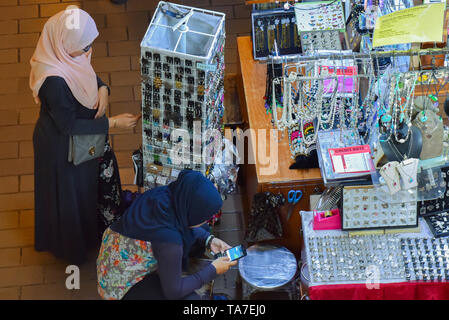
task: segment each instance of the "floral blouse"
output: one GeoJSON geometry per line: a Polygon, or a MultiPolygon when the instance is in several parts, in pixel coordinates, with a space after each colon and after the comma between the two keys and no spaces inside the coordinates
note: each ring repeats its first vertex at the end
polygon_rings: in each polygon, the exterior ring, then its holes
{"type": "Polygon", "coordinates": [[[150,242],[132,239],[122,235],[108,228],[103,235],[101,248],[97,260],[97,265],[98,293],[103,299],[112,300],[118,300],[122,299],[129,289],[144,278],[149,273],[157,269],[157,261],[154,257],[150,242]]]}

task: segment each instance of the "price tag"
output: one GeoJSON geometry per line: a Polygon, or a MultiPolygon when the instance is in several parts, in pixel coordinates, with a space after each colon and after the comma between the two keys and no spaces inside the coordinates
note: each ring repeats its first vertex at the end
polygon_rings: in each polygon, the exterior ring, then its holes
{"type": "Polygon", "coordinates": [[[180,170],[174,169],[172,169],[171,174],[172,177],[177,178],[179,176],[180,170]]]}
{"type": "Polygon", "coordinates": [[[198,63],[197,64],[197,69],[198,69],[209,72],[215,72],[217,68],[217,65],[208,64],[198,63]]]}

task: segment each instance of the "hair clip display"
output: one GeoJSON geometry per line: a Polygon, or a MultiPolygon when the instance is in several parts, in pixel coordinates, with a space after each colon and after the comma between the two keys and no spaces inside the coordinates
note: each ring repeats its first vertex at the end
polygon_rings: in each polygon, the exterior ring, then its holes
{"type": "MultiPolygon", "coordinates": [[[[194,14],[186,23],[187,31],[181,32],[174,28],[179,19],[172,17],[166,18],[167,13],[160,7],[165,5],[161,2],[155,12],[145,37],[141,43],[142,51],[142,110],[143,126],[142,130],[143,138],[143,154],[144,172],[149,179],[144,179],[145,189],[168,183],[176,178],[169,175],[167,170],[181,170],[185,168],[195,168],[204,173],[208,164],[203,162],[195,165],[181,162],[176,165],[171,152],[180,148],[175,148],[175,144],[184,142],[181,137],[171,140],[171,133],[176,129],[186,130],[192,135],[194,120],[201,120],[203,129],[220,129],[223,115],[224,73],[225,15],[221,13],[182,6],[183,10],[193,10],[194,14]],[[151,166],[160,166],[160,170],[149,170],[151,166]],[[166,47],[170,43],[174,47],[166,47]],[[185,37],[190,40],[184,42],[185,37]]],[[[193,145],[185,145],[183,149],[191,149],[193,145]]],[[[187,154],[188,158],[192,161],[192,154],[187,154]]]]}
{"type": "Polygon", "coordinates": [[[296,10],[295,10],[297,25],[300,32],[327,30],[345,30],[345,21],[342,4],[340,0],[328,2],[325,1],[309,3],[305,2],[295,4],[296,10]]]}

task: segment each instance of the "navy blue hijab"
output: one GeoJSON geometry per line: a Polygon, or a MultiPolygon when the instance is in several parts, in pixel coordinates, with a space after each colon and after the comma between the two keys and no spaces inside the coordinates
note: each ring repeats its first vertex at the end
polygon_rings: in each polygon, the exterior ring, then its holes
{"type": "Polygon", "coordinates": [[[221,196],[211,181],[198,172],[184,169],[179,175],[177,180],[166,186],[155,188],[147,191],[134,201],[118,221],[111,225],[111,229],[130,238],[153,242],[169,242],[183,245],[183,264],[186,265],[189,252],[195,240],[190,227],[200,224],[210,219],[222,206],[221,196]]]}

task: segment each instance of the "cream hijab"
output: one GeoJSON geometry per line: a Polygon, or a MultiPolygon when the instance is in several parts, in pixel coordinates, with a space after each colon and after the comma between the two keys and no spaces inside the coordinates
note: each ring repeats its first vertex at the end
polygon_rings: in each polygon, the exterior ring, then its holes
{"type": "Polygon", "coordinates": [[[30,87],[33,93],[36,103],[40,104],[40,100],[38,96],[40,88],[48,76],[58,76],[64,78],[74,97],[84,106],[91,109],[95,108],[98,100],[98,88],[96,75],[91,64],[91,52],[89,55],[83,54],[74,58],[68,54],[81,50],[93,42],[99,34],[95,23],[88,13],[80,9],[74,9],[62,11],[53,16],[46,22],[34,53],[30,61],[31,66],[30,81],[30,87]]]}

